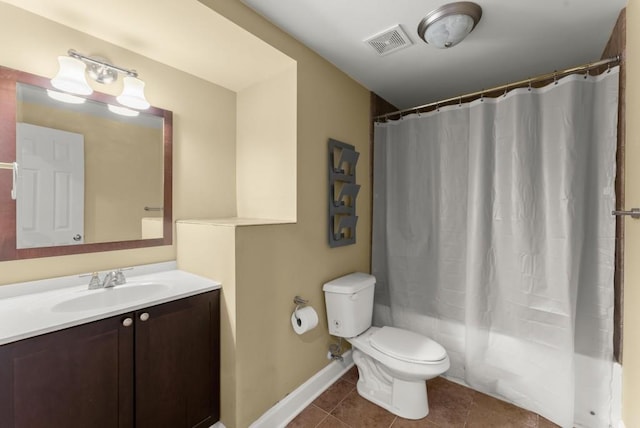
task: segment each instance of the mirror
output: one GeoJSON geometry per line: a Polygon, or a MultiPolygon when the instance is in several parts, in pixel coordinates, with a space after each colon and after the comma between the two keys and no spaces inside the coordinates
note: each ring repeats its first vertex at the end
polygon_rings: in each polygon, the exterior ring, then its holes
{"type": "Polygon", "coordinates": [[[172,244],[171,180],[172,152],[172,112],[153,107],[132,117],[114,113],[108,106],[119,106],[114,97],[94,91],[81,105],[53,100],[46,90],[53,90],[48,79],[0,66],[0,162],[18,162],[17,201],[11,198],[13,183],[11,170],[0,170],[0,260],[9,260],[172,244]]]}

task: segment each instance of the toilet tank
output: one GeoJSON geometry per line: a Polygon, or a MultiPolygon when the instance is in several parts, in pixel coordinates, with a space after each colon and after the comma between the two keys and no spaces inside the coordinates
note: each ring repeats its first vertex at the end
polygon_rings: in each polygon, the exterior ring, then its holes
{"type": "Polygon", "coordinates": [[[357,336],[368,329],[371,325],[373,308],[375,277],[369,274],[356,272],[333,280],[324,284],[323,289],[325,296],[329,333],[335,336],[348,338],[357,336]]]}

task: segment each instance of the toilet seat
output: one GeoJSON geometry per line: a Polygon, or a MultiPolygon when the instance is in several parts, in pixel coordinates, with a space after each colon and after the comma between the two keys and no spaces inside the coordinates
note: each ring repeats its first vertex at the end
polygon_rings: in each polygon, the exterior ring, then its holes
{"type": "Polygon", "coordinates": [[[388,326],[384,326],[371,335],[369,341],[370,345],[377,350],[387,355],[400,360],[412,363],[420,364],[441,363],[447,356],[446,350],[438,343],[426,337],[408,330],[388,326]]]}
{"type": "MultiPolygon", "coordinates": [[[[372,327],[357,337],[347,338],[353,349],[358,350],[368,358],[377,361],[380,365],[380,371],[389,374],[393,377],[400,380],[412,382],[422,380],[430,379],[443,373],[449,369],[450,365],[449,356],[445,355],[443,359],[435,361],[407,361],[391,354],[403,354],[397,350],[387,351],[380,351],[372,345],[371,337],[385,327],[372,327]]],[[[414,333],[420,338],[411,337],[411,340],[422,342],[426,337],[414,333]]],[[[398,332],[394,330],[390,330],[393,335],[398,332]]],[[[379,336],[384,338],[389,332],[379,336]]]]}

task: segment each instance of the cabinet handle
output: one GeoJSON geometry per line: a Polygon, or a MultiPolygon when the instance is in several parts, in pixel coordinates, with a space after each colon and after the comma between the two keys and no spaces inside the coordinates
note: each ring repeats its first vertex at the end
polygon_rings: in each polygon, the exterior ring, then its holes
{"type": "Polygon", "coordinates": [[[127,317],[122,321],[122,325],[125,327],[128,327],[132,325],[133,324],[133,320],[131,318],[127,317]]]}
{"type": "Polygon", "coordinates": [[[148,313],[145,312],[141,314],[139,318],[140,318],[141,321],[147,321],[149,318],[150,317],[148,313]]]}

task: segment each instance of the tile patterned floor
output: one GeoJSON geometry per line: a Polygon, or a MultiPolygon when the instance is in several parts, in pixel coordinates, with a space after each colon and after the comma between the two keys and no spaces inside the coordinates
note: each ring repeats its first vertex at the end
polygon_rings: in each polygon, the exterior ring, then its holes
{"type": "Polygon", "coordinates": [[[356,390],[358,370],[354,367],[330,387],[288,424],[287,428],[513,428],[552,428],[557,426],[541,416],[439,377],[427,381],[430,410],[428,417],[417,421],[400,418],[359,396],[356,390]]]}

